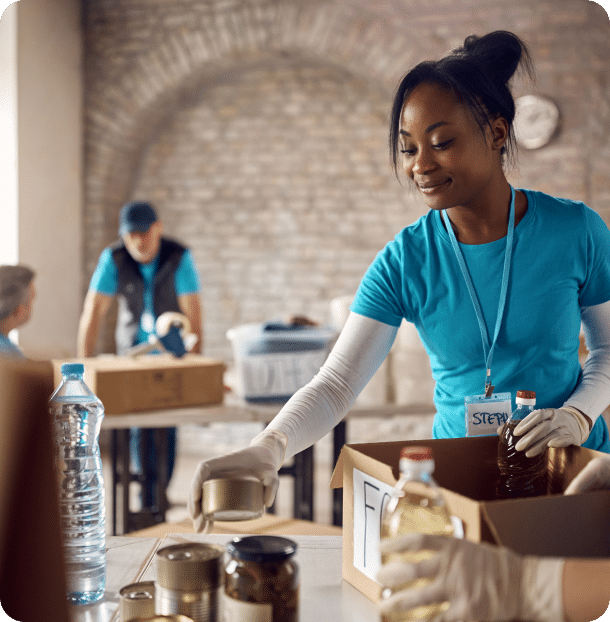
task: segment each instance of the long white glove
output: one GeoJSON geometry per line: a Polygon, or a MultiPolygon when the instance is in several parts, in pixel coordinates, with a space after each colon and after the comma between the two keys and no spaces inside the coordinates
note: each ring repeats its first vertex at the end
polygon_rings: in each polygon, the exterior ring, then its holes
{"type": "Polygon", "coordinates": [[[574,479],[569,485],[565,491],[565,495],[581,493],[591,490],[599,490],[610,489],[610,456],[594,457],[574,479]]]}
{"type": "Polygon", "coordinates": [[[278,472],[284,460],[288,438],[282,432],[265,430],[252,440],[249,447],[218,457],[202,461],[198,466],[192,481],[190,495],[188,501],[188,510],[196,532],[208,532],[214,523],[204,520],[201,507],[203,483],[207,480],[229,475],[253,475],[262,481],[264,488],[264,503],[267,508],[273,504],[279,483],[278,472]]]}
{"type": "Polygon", "coordinates": [[[422,550],[436,551],[436,555],[416,563],[393,561],[383,566],[376,577],[384,587],[398,589],[394,594],[380,603],[380,610],[385,613],[407,611],[416,607],[445,602],[449,603],[448,609],[435,618],[434,622],[457,622],[463,620],[485,620],[489,622],[502,622],[517,619],[532,622],[563,622],[562,583],[564,560],[555,558],[522,557],[505,548],[444,536],[436,536],[414,533],[381,542],[381,553],[415,552],[422,550]],[[428,578],[431,582],[420,588],[399,590],[401,586],[420,578],[428,578]]]}
{"type": "Polygon", "coordinates": [[[525,451],[527,457],[532,457],[541,453],[548,447],[565,447],[571,445],[582,445],[587,439],[590,431],[589,423],[582,413],[570,406],[565,405],[557,410],[551,408],[535,410],[521,421],[514,430],[514,435],[523,437],[514,445],[518,451],[525,451]]]}

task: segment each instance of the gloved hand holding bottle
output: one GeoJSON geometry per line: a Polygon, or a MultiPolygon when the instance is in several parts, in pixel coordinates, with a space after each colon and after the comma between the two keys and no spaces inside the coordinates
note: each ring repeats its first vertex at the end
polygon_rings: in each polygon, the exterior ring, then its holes
{"type": "Polygon", "coordinates": [[[485,620],[489,622],[501,622],[517,619],[532,622],[559,622],[564,620],[560,595],[564,560],[552,558],[521,557],[507,548],[475,543],[457,538],[414,533],[381,542],[381,554],[425,550],[437,552],[434,556],[417,563],[394,562],[382,566],[377,578],[384,587],[395,588],[422,578],[432,579],[432,582],[419,589],[407,589],[397,592],[379,605],[383,612],[407,610],[440,602],[449,602],[449,608],[435,618],[435,622],[459,622],[463,620],[485,620]]]}
{"type": "Polygon", "coordinates": [[[382,545],[382,553],[416,552],[422,550],[435,551],[436,555],[414,564],[395,562],[382,566],[377,578],[384,587],[395,587],[409,583],[419,578],[434,579],[420,589],[406,589],[399,591],[379,604],[383,611],[404,611],[438,602],[449,602],[449,607],[435,618],[435,622],[459,622],[463,620],[485,620],[489,622],[505,622],[516,619],[532,622],[588,622],[598,619],[610,606],[610,562],[606,559],[569,559],[521,556],[506,548],[449,537],[419,534],[414,533],[384,541],[382,545]]]}
{"type": "Polygon", "coordinates": [[[264,501],[265,507],[269,507],[273,504],[279,483],[278,472],[284,460],[288,438],[280,432],[273,430],[267,430],[256,436],[251,442],[249,447],[215,458],[208,459],[200,462],[193,478],[188,503],[189,514],[193,521],[194,529],[198,532],[206,532],[211,529],[212,523],[204,519],[201,508],[203,483],[207,480],[230,475],[248,475],[257,477],[264,485],[264,501]]]}
{"type": "Polygon", "coordinates": [[[540,454],[548,447],[565,447],[571,445],[581,445],[587,440],[591,428],[590,423],[586,416],[577,409],[568,405],[565,405],[558,409],[545,408],[536,410],[521,421],[514,431],[514,436],[523,436],[516,445],[517,451],[525,451],[527,457],[532,457],[540,454]]]}

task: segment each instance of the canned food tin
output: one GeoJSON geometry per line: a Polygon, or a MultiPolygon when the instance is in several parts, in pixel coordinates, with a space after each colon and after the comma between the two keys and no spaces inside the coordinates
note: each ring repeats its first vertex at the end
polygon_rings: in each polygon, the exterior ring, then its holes
{"type": "Polygon", "coordinates": [[[224,551],[223,547],[202,543],[187,543],[165,547],[159,550],[156,555],[157,569],[157,580],[155,584],[155,605],[157,614],[182,614],[188,616],[195,622],[218,622],[220,618],[220,590],[222,575],[222,558],[224,551]]]}
{"type": "Polygon", "coordinates": [[[136,583],[125,586],[120,591],[120,621],[124,622],[136,617],[147,617],[155,614],[155,585],[153,581],[136,583]]]}
{"type": "Polygon", "coordinates": [[[254,477],[224,477],[205,481],[203,485],[202,497],[202,504],[203,518],[207,521],[240,521],[258,518],[264,514],[264,502],[263,485],[261,481],[254,477]]]}

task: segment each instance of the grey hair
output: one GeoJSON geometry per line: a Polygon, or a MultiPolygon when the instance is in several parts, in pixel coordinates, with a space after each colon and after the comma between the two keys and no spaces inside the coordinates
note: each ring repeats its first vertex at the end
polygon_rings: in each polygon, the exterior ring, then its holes
{"type": "Polygon", "coordinates": [[[28,267],[23,265],[0,265],[0,320],[4,319],[13,313],[17,307],[25,301],[27,297],[27,290],[35,275],[34,271],[28,267]]]}

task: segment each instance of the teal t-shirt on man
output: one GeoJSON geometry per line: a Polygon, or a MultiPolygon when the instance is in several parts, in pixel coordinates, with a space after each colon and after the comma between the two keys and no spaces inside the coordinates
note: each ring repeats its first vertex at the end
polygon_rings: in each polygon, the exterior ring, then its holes
{"type": "MultiPolygon", "coordinates": [[[[582,203],[552,197],[540,192],[524,190],[528,201],[527,213],[515,228],[511,271],[503,320],[494,351],[491,373],[496,392],[510,392],[514,401],[517,390],[536,390],[537,408],[559,408],[574,391],[582,372],[578,357],[581,308],[610,301],[610,231],[597,213],[582,203]]],[[[466,433],[464,406],[465,396],[483,394],[486,369],[480,329],[472,302],[440,212],[431,211],[403,230],[378,255],[365,274],[351,308],[354,312],[394,326],[399,326],[403,318],[415,324],[430,359],[435,386],[434,399],[437,410],[433,426],[433,437],[438,438],[464,437],[466,433]]],[[[460,246],[479,300],[491,343],[498,310],[506,244],[506,237],[488,244],[460,246]]],[[[610,443],[606,421],[600,416],[584,446],[610,453],[610,443]]]]}

